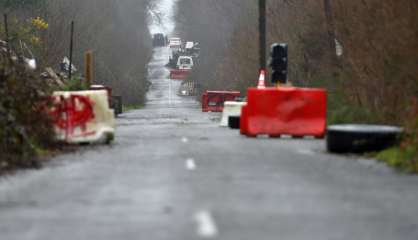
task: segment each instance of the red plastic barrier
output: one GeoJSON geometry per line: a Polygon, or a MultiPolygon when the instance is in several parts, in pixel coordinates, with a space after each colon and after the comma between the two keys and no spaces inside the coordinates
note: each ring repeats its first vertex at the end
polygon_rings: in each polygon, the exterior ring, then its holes
{"type": "Polygon", "coordinates": [[[65,131],[66,140],[73,134],[76,127],[81,127],[85,131],[87,123],[95,118],[93,110],[93,104],[89,98],[84,96],[75,95],[71,95],[67,100],[63,97],[54,97],[53,101],[54,105],[49,114],[53,120],[56,127],[65,131]]]}
{"type": "Polygon", "coordinates": [[[261,89],[251,88],[248,90],[247,105],[243,108],[240,122],[241,128],[241,134],[253,137],[263,134],[269,135],[272,137],[278,137],[282,135],[291,135],[296,137],[311,136],[319,138],[325,136],[326,126],[327,95],[325,90],[321,89],[287,88],[271,88],[261,89]]]}
{"type": "Polygon", "coordinates": [[[202,111],[205,112],[222,112],[224,107],[224,102],[229,101],[234,101],[238,98],[240,97],[241,93],[237,91],[207,91],[203,94],[202,99],[202,111]]]}
{"type": "Polygon", "coordinates": [[[190,72],[190,70],[180,69],[172,69],[170,72],[170,79],[178,80],[182,80],[186,79],[190,72]]]}

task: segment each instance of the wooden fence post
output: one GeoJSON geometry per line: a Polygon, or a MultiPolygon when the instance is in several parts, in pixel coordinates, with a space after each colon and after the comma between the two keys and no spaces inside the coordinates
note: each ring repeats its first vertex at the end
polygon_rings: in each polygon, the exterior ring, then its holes
{"type": "Polygon", "coordinates": [[[90,87],[92,84],[94,79],[93,68],[93,52],[91,51],[89,51],[85,53],[85,77],[87,85],[90,89],[90,87]]]}

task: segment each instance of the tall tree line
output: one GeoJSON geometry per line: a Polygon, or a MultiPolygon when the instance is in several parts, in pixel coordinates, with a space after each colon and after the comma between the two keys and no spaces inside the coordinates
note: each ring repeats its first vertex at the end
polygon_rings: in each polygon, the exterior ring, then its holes
{"type": "MultiPolygon", "coordinates": [[[[290,49],[290,79],[295,85],[325,87],[329,90],[330,122],[366,121],[403,124],[414,109],[412,102],[418,98],[418,10],[418,2],[414,0],[397,1],[387,0],[355,0],[351,1],[339,0],[267,0],[268,32],[268,43],[279,42],[288,42],[290,49]],[[342,51],[337,57],[336,46],[342,51]]],[[[257,83],[258,55],[257,0],[231,0],[227,1],[205,0],[180,0],[177,17],[179,22],[178,33],[186,38],[201,41],[203,50],[201,64],[191,77],[202,84],[203,88],[244,90],[257,83]]]]}
{"type": "Polygon", "coordinates": [[[77,67],[82,70],[84,63],[84,51],[93,50],[95,57],[95,81],[99,84],[106,84],[113,87],[116,94],[122,95],[126,104],[144,104],[147,85],[146,78],[146,65],[151,55],[150,37],[146,22],[148,0],[125,0],[121,2],[110,0],[74,0],[70,1],[64,0],[1,0],[0,4],[1,8],[0,12],[7,12],[11,18],[16,18],[24,22],[32,18],[41,17],[49,24],[49,28],[41,34],[41,40],[42,50],[37,53],[42,66],[57,66],[64,56],[69,56],[70,22],[75,20],[75,45],[74,60],[77,67]]]}

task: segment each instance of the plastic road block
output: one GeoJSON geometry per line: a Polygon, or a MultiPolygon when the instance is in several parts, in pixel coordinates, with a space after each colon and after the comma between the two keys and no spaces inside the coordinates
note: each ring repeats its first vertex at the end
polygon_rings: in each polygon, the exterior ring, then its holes
{"type": "Polygon", "coordinates": [[[241,111],[242,107],[246,105],[246,102],[238,102],[228,101],[224,103],[224,108],[222,117],[221,121],[220,126],[224,127],[228,127],[229,117],[238,117],[241,115],[241,111]]]}
{"type": "Polygon", "coordinates": [[[54,121],[56,137],[59,141],[64,141],[68,143],[94,143],[109,142],[114,139],[115,125],[114,112],[109,108],[108,99],[108,92],[105,90],[94,90],[92,91],[60,92],[55,92],[53,95],[53,106],[50,110],[50,115],[54,121]]]}
{"type": "Polygon", "coordinates": [[[186,79],[190,72],[190,70],[180,69],[172,69],[170,72],[170,79],[177,80],[182,80],[186,79]]]}
{"type": "Polygon", "coordinates": [[[319,137],[324,137],[326,129],[327,95],[326,91],[322,89],[292,88],[285,87],[283,88],[271,88],[261,89],[251,88],[248,90],[247,105],[243,107],[240,122],[240,128],[241,134],[253,137],[260,135],[269,135],[272,137],[278,137],[282,135],[291,135],[297,137],[310,136],[319,137]]]}
{"type": "Polygon", "coordinates": [[[236,91],[207,91],[203,94],[202,99],[202,111],[205,112],[222,112],[224,108],[224,103],[227,101],[234,101],[241,96],[240,92],[236,91]]]}
{"type": "Polygon", "coordinates": [[[101,85],[92,85],[89,90],[95,91],[100,90],[106,90],[108,94],[109,104],[109,106],[112,106],[112,92],[113,92],[112,88],[107,86],[101,85]]]}

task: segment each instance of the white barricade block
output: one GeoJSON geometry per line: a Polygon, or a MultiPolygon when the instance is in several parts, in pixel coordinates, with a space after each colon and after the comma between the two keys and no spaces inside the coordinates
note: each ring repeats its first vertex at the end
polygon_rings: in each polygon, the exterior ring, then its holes
{"type": "Polygon", "coordinates": [[[115,124],[114,111],[109,106],[108,94],[106,90],[96,90],[92,91],[54,92],[53,96],[54,102],[54,106],[51,112],[51,116],[54,118],[56,136],[58,140],[67,142],[68,143],[109,143],[114,139],[115,131],[115,124]]]}
{"type": "Polygon", "coordinates": [[[240,116],[242,107],[246,105],[248,103],[244,102],[240,102],[226,101],[224,104],[224,108],[222,117],[221,121],[220,126],[225,127],[229,126],[228,125],[228,121],[230,116],[240,116]]]}

